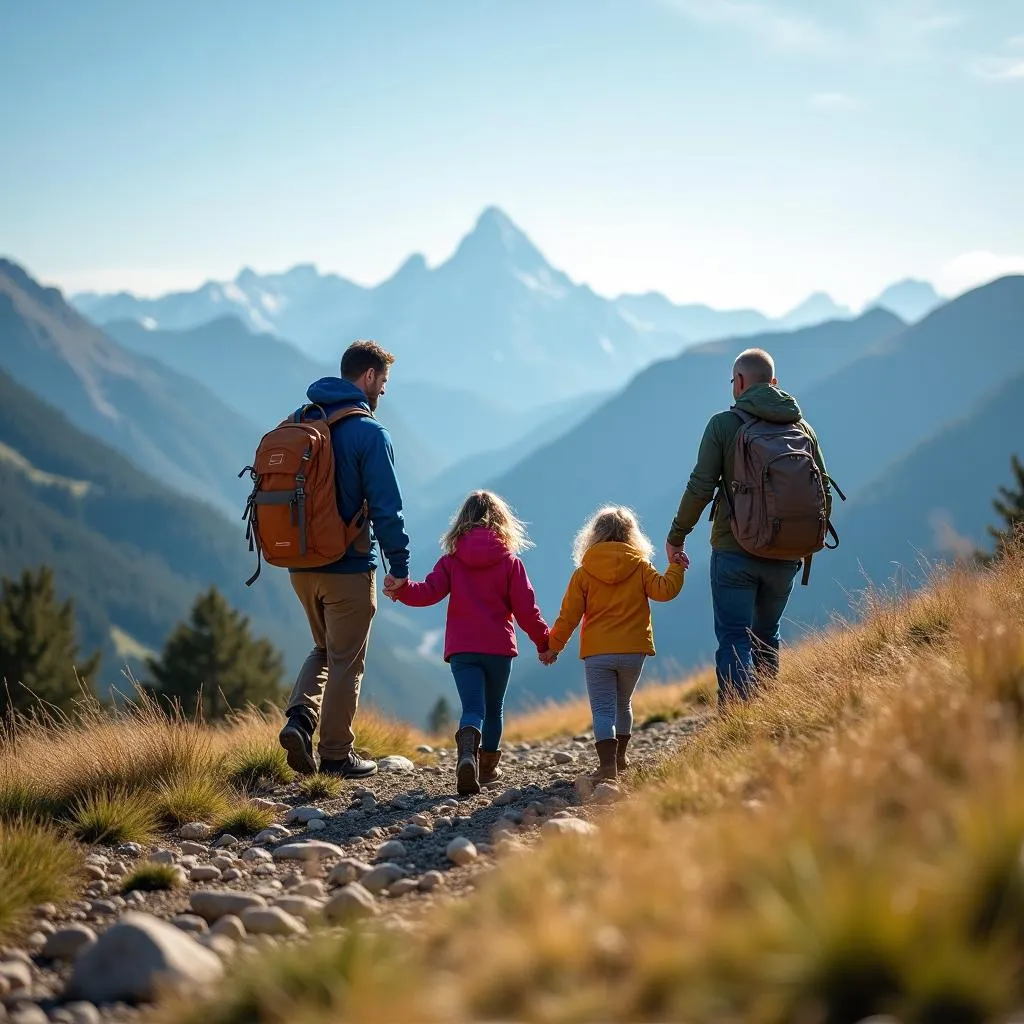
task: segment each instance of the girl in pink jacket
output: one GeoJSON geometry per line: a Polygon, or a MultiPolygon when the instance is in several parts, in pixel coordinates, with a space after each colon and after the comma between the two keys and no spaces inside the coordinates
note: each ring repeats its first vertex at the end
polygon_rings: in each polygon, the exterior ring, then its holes
{"type": "Polygon", "coordinates": [[[549,631],[537,605],[535,594],[518,553],[530,546],[524,527],[500,497],[488,491],[475,491],[468,496],[441,542],[444,553],[423,583],[409,581],[386,594],[407,606],[422,607],[435,604],[449,596],[443,657],[450,666],[463,708],[457,734],[457,792],[461,795],[479,793],[481,784],[499,777],[500,743],[503,726],[503,703],[514,657],[518,655],[513,617],[535,645],[539,654],[547,652],[549,631]]]}

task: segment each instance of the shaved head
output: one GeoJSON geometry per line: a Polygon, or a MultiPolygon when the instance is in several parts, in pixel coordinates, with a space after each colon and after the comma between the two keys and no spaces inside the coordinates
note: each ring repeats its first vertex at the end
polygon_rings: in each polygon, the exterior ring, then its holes
{"type": "Polygon", "coordinates": [[[735,375],[742,375],[747,386],[759,383],[770,383],[775,377],[775,368],[774,361],[770,354],[763,349],[752,348],[744,351],[735,359],[733,370],[735,375]]]}

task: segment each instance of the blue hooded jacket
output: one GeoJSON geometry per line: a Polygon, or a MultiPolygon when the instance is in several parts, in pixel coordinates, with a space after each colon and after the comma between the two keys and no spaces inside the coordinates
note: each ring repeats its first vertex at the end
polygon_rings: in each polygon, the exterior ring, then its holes
{"type": "MultiPolygon", "coordinates": [[[[395,470],[392,443],[386,428],[373,417],[349,417],[332,426],[332,443],[336,472],[336,492],[340,514],[347,523],[356,515],[365,497],[368,504],[370,528],[355,541],[343,557],[334,563],[313,569],[291,569],[292,572],[366,573],[376,568],[376,542],[379,541],[388,569],[395,577],[408,577],[409,540],[405,527],[401,490],[395,470]]],[[[307,390],[307,399],[323,407],[328,415],[341,408],[356,405],[370,412],[366,395],[352,383],[339,377],[324,377],[311,384],[307,390]]],[[[320,418],[317,410],[309,410],[308,418],[320,418]]]]}

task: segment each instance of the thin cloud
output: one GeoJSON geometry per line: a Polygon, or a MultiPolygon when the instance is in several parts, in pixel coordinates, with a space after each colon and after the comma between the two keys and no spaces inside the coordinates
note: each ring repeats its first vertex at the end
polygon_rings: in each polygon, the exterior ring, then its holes
{"type": "Polygon", "coordinates": [[[939,0],[868,0],[840,14],[847,19],[828,22],[787,8],[784,0],[655,0],[698,24],[717,26],[752,36],[772,49],[808,55],[891,61],[899,63],[929,59],[941,50],[942,35],[967,20],[963,14],[946,6],[939,0]]]}
{"type": "Polygon", "coordinates": [[[994,81],[1020,80],[1024,78],[1024,59],[993,56],[985,56],[974,61],[971,66],[972,73],[981,78],[994,81]]]}
{"type": "Polygon", "coordinates": [[[1024,255],[998,254],[985,250],[973,250],[959,255],[944,265],[936,275],[935,286],[941,294],[952,297],[1001,277],[1013,274],[1024,274],[1024,255]]]}
{"type": "Polygon", "coordinates": [[[777,4],[752,0],[662,0],[663,4],[694,21],[704,24],[738,29],[755,36],[776,49],[817,53],[831,52],[842,43],[841,35],[807,17],[782,11],[777,4]]]}
{"type": "Polygon", "coordinates": [[[840,92],[823,92],[812,95],[808,102],[813,108],[825,110],[849,110],[856,109],[859,105],[858,100],[851,95],[840,92]]]}

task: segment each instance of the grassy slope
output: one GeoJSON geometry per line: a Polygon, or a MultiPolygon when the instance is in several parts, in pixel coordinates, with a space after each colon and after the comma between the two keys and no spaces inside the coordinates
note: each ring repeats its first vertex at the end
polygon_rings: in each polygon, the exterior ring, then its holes
{"type": "Polygon", "coordinates": [[[733,1022],[851,1021],[888,1011],[904,1021],[986,1021],[1023,1005],[1024,883],[1018,855],[1024,841],[1024,811],[1019,797],[1024,771],[1024,554],[988,574],[955,574],[913,598],[879,602],[863,625],[822,635],[788,654],[780,679],[762,698],[716,719],[602,824],[600,838],[547,840],[536,854],[512,857],[468,898],[456,901],[429,921],[424,935],[392,937],[369,929],[240,968],[212,1001],[169,1005],[163,1020],[226,1024],[250,1020],[315,1024],[336,1019],[437,1021],[479,1019],[558,1021],[625,1019],[733,1022]]]}
{"type": "MultiPolygon", "coordinates": [[[[69,895],[82,854],[76,841],[110,843],[155,841],[162,833],[187,821],[204,820],[224,831],[258,831],[272,822],[247,800],[265,784],[289,781],[292,777],[276,739],[280,723],[254,712],[242,713],[215,727],[180,718],[168,719],[140,694],[137,703],[112,712],[91,700],[83,702],[75,723],[55,717],[23,721],[11,732],[0,731],[0,880],[0,936],[19,927],[33,904],[69,895]]],[[[398,753],[417,758],[415,747],[421,738],[407,727],[363,710],[359,718],[359,744],[375,757],[398,753]]]]}

